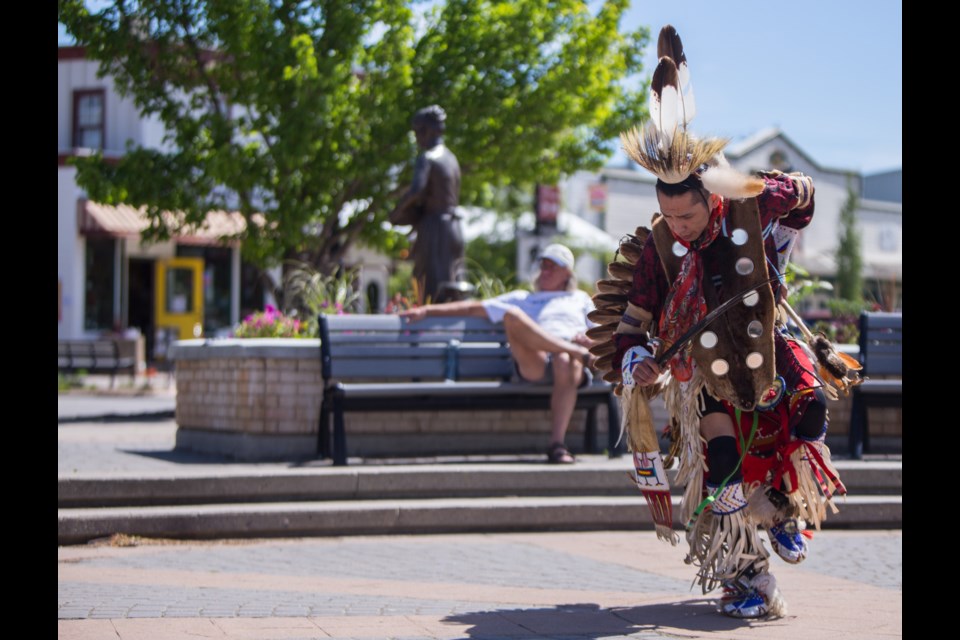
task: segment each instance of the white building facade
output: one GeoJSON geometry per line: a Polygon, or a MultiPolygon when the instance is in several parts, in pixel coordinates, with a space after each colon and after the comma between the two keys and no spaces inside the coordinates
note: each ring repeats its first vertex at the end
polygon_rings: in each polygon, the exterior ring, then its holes
{"type": "Polygon", "coordinates": [[[166,242],[143,244],[139,235],[147,221],[138,211],[126,206],[110,207],[89,201],[76,181],[77,170],[69,160],[98,151],[107,159],[120,157],[128,144],[158,149],[163,145],[164,129],[156,119],[142,117],[132,101],[119,95],[111,79],[97,77],[98,63],[86,59],[82,47],[59,47],[58,52],[58,278],[59,300],[58,339],[93,337],[107,333],[141,332],[151,348],[156,331],[156,262],[188,258],[202,259],[203,332],[210,334],[236,323],[240,315],[242,275],[239,246],[218,243],[217,236],[243,223],[235,215],[223,214],[211,218],[210,228],[166,242]]]}

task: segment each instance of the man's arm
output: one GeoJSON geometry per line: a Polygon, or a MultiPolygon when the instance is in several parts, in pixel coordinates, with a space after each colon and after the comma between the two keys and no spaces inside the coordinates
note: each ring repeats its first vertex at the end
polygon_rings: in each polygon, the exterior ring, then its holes
{"type": "Polygon", "coordinates": [[[427,317],[437,317],[458,316],[487,318],[488,315],[481,301],[457,301],[448,303],[434,304],[411,308],[400,313],[400,316],[406,318],[411,322],[415,322],[423,319],[427,317]]]}
{"type": "MultiPolygon", "coordinates": [[[[633,284],[628,297],[628,306],[613,337],[616,348],[613,363],[614,368],[622,367],[624,361],[624,357],[632,348],[637,347],[647,354],[633,369],[633,380],[642,386],[653,384],[658,378],[662,371],[657,365],[652,353],[653,348],[648,339],[659,321],[663,301],[669,286],[656,249],[653,233],[650,232],[635,268],[633,284]]],[[[624,380],[624,384],[630,384],[629,380],[624,380]]]]}
{"type": "Polygon", "coordinates": [[[777,171],[773,171],[760,174],[765,183],[764,191],[757,198],[761,216],[761,225],[766,226],[772,219],[779,219],[780,224],[795,229],[801,229],[807,226],[812,218],[814,210],[814,187],[811,178],[798,174],[787,174],[777,171]]]}

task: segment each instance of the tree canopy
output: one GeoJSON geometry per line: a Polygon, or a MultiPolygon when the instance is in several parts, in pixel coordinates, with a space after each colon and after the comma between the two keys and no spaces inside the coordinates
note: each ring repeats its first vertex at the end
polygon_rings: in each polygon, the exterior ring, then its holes
{"type": "Polygon", "coordinates": [[[448,112],[445,143],[459,157],[463,171],[462,204],[486,204],[505,189],[524,189],[582,169],[597,169],[610,153],[609,141],[645,116],[645,83],[637,79],[649,31],[620,32],[620,22],[629,0],[606,0],[600,4],[569,0],[446,0],[423,10],[399,0],[165,0],[117,1],[92,9],[85,0],[59,0],[58,18],[87,54],[145,116],[158,118],[168,134],[163,148],[128,147],[121,158],[108,161],[98,155],[77,159],[79,183],[95,201],[145,206],[153,224],[150,234],[161,239],[173,231],[162,211],[184,212],[184,224],[199,224],[209,210],[239,210],[248,220],[243,243],[246,258],[265,264],[296,255],[321,266],[336,263],[351,244],[359,241],[390,252],[400,238],[383,224],[409,176],[416,149],[409,131],[412,114],[426,105],[439,104],[448,112]]]}

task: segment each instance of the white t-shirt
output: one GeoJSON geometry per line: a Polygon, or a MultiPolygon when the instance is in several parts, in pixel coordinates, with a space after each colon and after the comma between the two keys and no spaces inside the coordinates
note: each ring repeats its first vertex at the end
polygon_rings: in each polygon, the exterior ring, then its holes
{"type": "Polygon", "coordinates": [[[549,291],[531,292],[523,290],[515,290],[494,298],[481,301],[491,322],[500,323],[508,310],[512,307],[520,308],[546,332],[564,340],[570,340],[578,334],[595,325],[585,317],[595,308],[591,298],[586,292],[578,289],[574,291],[549,291]]]}

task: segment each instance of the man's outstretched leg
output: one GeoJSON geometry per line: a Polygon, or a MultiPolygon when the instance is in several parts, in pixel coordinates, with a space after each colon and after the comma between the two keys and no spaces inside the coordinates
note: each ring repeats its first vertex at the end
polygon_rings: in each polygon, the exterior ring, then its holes
{"type": "Polygon", "coordinates": [[[504,315],[504,325],[511,350],[521,376],[526,380],[537,381],[545,377],[547,364],[552,360],[553,388],[551,395],[551,437],[547,461],[555,463],[573,463],[574,459],[564,444],[565,434],[576,403],[576,393],[583,374],[584,360],[590,356],[585,347],[555,337],[545,332],[525,313],[517,309],[512,309],[504,315]],[[554,354],[551,359],[547,354],[554,354]]]}

